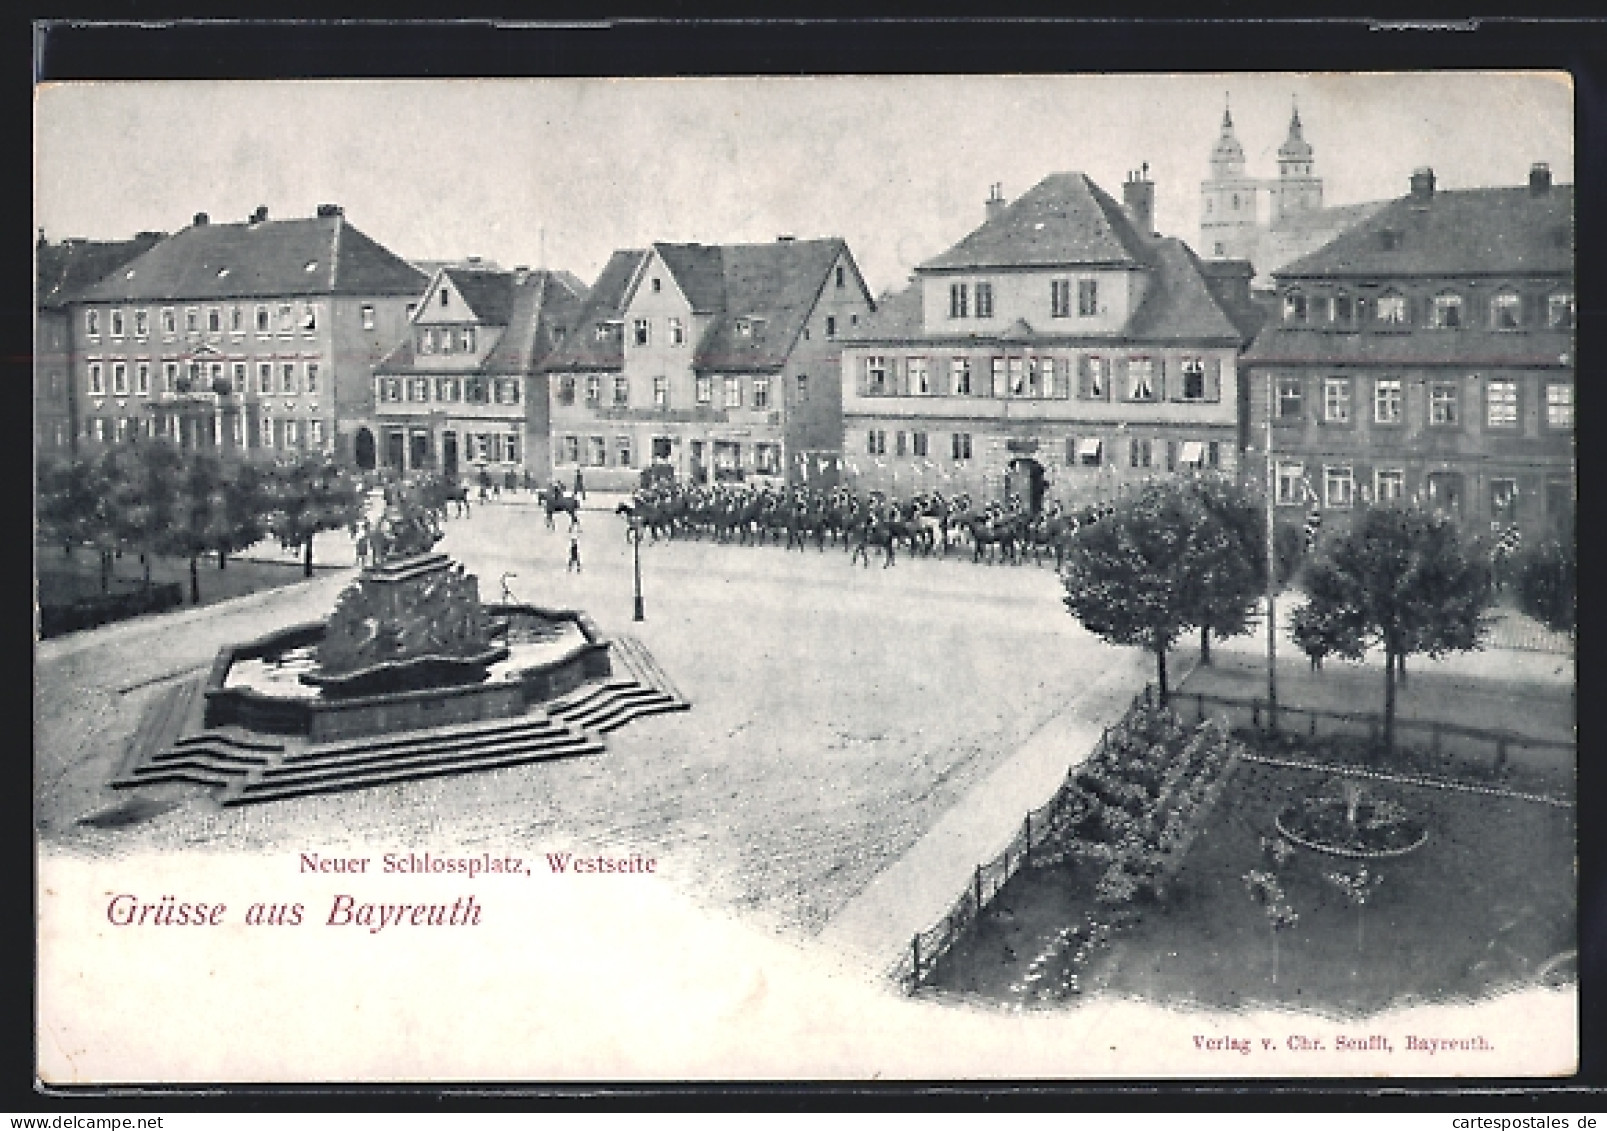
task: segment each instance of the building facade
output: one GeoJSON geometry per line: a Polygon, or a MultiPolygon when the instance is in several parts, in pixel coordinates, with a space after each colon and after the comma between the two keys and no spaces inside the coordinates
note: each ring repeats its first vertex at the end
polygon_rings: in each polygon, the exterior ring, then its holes
{"type": "Polygon", "coordinates": [[[34,411],[36,452],[66,455],[77,453],[81,394],[73,362],[70,302],[77,293],[142,254],[166,237],[163,233],[145,232],[128,241],[94,241],[70,239],[52,245],[41,234],[36,247],[36,328],[34,352],[34,411]]]}
{"type": "Polygon", "coordinates": [[[545,482],[551,466],[547,378],[541,367],[578,313],[585,291],[569,276],[519,267],[511,271],[469,266],[437,268],[412,315],[407,337],[375,368],[375,420],[358,424],[353,450],[358,468],[437,469],[453,475],[467,468],[484,469],[501,481],[511,472],[521,484],[529,477],[545,482]]]}
{"type": "Polygon", "coordinates": [[[1207,268],[1182,241],[1153,234],[1154,184],[1137,173],[1124,185],[1124,206],[1080,172],[1051,175],[1013,203],[993,192],[985,223],[947,251],[917,268],[912,286],[884,304],[843,352],[844,469],[851,485],[904,498],[920,492],[969,493],[974,503],[1016,496],[1034,511],[1051,499],[1071,507],[1111,497],[1125,483],[1188,468],[1235,469],[1239,444],[1239,355],[1253,330],[1246,264],[1207,268]]]}
{"type": "Polygon", "coordinates": [[[1200,183],[1200,252],[1207,260],[1248,260],[1256,270],[1253,284],[1259,291],[1272,288],[1272,275],[1278,268],[1326,244],[1344,230],[1366,218],[1383,206],[1381,201],[1333,208],[1324,206],[1324,180],[1315,173],[1315,150],[1305,136],[1297,107],[1292,112],[1287,137],[1277,152],[1278,176],[1270,180],[1247,174],[1244,150],[1235,133],[1231,112],[1225,108],[1220,131],[1209,158],[1210,178],[1200,183]],[[1262,196],[1266,196],[1266,212],[1262,210],[1262,196]]]}
{"type": "MultiPolygon", "coordinates": [[[[1545,165],[1534,166],[1527,186],[1449,191],[1437,188],[1432,170],[1414,172],[1408,193],[1325,247],[1283,268],[1276,276],[1280,310],[1246,355],[1253,386],[1248,408],[1251,443],[1265,453],[1268,415],[1277,503],[1291,516],[1315,502],[1337,519],[1372,501],[1413,501],[1457,517],[1470,535],[1518,528],[1527,536],[1571,537],[1574,511],[1574,275],[1572,185],[1554,185],[1545,165]]],[[[1255,459],[1255,473],[1267,475],[1265,458],[1255,459]]]]}
{"type": "Polygon", "coordinates": [[[696,483],[758,478],[796,481],[804,475],[803,459],[836,458],[841,435],[841,400],[837,375],[842,339],[868,318],[875,306],[846,243],[840,239],[798,240],[784,237],[771,244],[713,245],[658,243],[647,249],[616,250],[593,288],[564,345],[549,364],[554,475],[567,483],[582,468],[589,486],[634,488],[644,467],[661,466],[696,483]]]}
{"type": "Polygon", "coordinates": [[[314,218],[270,222],[263,207],[244,223],[212,224],[206,214],[76,295],[69,304],[75,393],[80,399],[79,439],[90,448],[158,436],[232,457],[272,459],[301,452],[327,452],[352,460],[352,422],[372,410],[371,368],[403,333],[409,303],[425,287],[426,277],[347,223],[339,206],[325,204],[314,218]]]}

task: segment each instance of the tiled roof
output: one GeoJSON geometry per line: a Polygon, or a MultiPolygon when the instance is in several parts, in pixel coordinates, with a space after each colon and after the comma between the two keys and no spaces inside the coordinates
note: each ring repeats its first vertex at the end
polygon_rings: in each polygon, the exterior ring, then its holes
{"type": "Polygon", "coordinates": [[[578,314],[567,329],[566,342],[547,360],[546,369],[566,369],[619,368],[623,362],[623,335],[611,335],[603,340],[597,340],[595,329],[597,323],[619,319],[629,286],[648,253],[642,249],[622,249],[615,251],[586,296],[578,314]]]}
{"type": "Polygon", "coordinates": [[[1123,334],[1134,339],[1159,342],[1219,338],[1243,340],[1247,336],[1207,284],[1200,261],[1182,240],[1160,236],[1149,241],[1156,267],[1144,299],[1129,321],[1123,334]]]}
{"type": "Polygon", "coordinates": [[[720,247],[716,245],[654,243],[654,250],[665,263],[688,300],[694,313],[707,314],[717,312],[724,307],[724,274],[720,247]]]}
{"type": "Polygon", "coordinates": [[[129,264],[82,293],[85,301],[156,301],[267,297],[303,294],[385,295],[421,293],[428,280],[422,273],[359,231],[337,213],[314,218],[246,223],[193,225],[166,239],[129,264]]]}
{"type": "Polygon", "coordinates": [[[40,242],[37,246],[37,306],[41,309],[58,308],[73,300],[80,290],[98,282],[113,271],[143,254],[166,237],[164,233],[143,233],[127,241],[94,241],[71,239],[55,244],[40,242]]]}
{"type": "Polygon", "coordinates": [[[898,341],[919,337],[924,333],[923,316],[922,286],[918,282],[910,284],[900,291],[885,295],[878,301],[877,308],[862,325],[843,336],[845,342],[862,341],[898,341]]]}
{"type": "Polygon", "coordinates": [[[1312,277],[1494,274],[1540,272],[1570,273],[1573,269],[1573,186],[1557,185],[1538,195],[1526,187],[1435,191],[1422,201],[1409,195],[1392,201],[1321,248],[1275,271],[1279,279],[1312,277]],[[1387,246],[1384,232],[1394,233],[1392,246],[1387,246]]]}
{"type": "Polygon", "coordinates": [[[496,269],[449,266],[443,269],[443,274],[481,323],[487,325],[507,325],[514,300],[514,273],[496,269]]]}
{"type": "Polygon", "coordinates": [[[1149,262],[1145,241],[1122,206],[1082,173],[1051,174],[948,250],[916,268],[925,271],[978,269],[990,267],[1113,264],[1143,265],[1149,262]]]}
{"type": "Polygon", "coordinates": [[[485,360],[483,371],[492,374],[530,374],[544,362],[552,347],[554,327],[568,325],[580,307],[582,299],[565,280],[548,271],[534,271],[512,288],[512,300],[506,329],[485,360]]]}
{"type": "Polygon", "coordinates": [[[1244,356],[1245,363],[1343,365],[1430,365],[1441,363],[1463,368],[1486,366],[1555,366],[1572,364],[1574,342],[1569,332],[1545,330],[1512,332],[1472,329],[1387,332],[1288,329],[1271,325],[1259,335],[1244,356]]]}
{"type": "Polygon", "coordinates": [[[717,248],[722,268],[722,287],[725,305],[697,346],[694,363],[697,367],[714,370],[774,368],[784,365],[838,258],[850,258],[846,243],[838,238],[811,240],[790,240],[761,244],[724,245],[717,248]],[[750,329],[744,335],[739,324],[746,321],[750,329]]]}

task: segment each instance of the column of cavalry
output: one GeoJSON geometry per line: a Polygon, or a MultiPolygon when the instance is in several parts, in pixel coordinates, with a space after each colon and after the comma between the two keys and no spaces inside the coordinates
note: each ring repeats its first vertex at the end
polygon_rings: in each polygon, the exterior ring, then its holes
{"type": "Polygon", "coordinates": [[[868,565],[871,550],[881,550],[884,568],[894,564],[898,550],[917,556],[947,556],[969,545],[971,561],[1020,563],[1029,555],[1036,565],[1051,557],[1058,568],[1075,531],[1109,513],[1109,507],[1094,505],[1069,513],[1056,502],[1034,517],[1016,496],[978,506],[963,492],[950,499],[936,490],[898,499],[877,491],[861,494],[840,486],[831,489],[720,483],[708,486],[671,481],[640,487],[615,509],[654,540],[710,537],[717,542],[804,549],[811,541],[822,553],[828,543],[851,553],[850,562],[868,565]]]}

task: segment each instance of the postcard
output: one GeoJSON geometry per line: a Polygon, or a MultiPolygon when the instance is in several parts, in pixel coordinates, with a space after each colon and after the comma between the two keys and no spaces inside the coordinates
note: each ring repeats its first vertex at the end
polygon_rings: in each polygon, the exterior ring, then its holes
{"type": "Polygon", "coordinates": [[[51,83],[36,89],[35,688],[38,1076],[43,1086],[230,1083],[1558,1077],[1578,1067],[1573,511],[1573,80],[1557,73],[1224,74],[51,83]]]}

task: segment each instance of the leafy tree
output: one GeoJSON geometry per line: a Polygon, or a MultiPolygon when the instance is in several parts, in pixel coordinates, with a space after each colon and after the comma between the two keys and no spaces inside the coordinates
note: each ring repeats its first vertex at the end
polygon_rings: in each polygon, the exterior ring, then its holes
{"type": "Polygon", "coordinates": [[[1522,556],[1517,568],[1517,589],[1519,605],[1523,612],[1559,632],[1573,632],[1576,625],[1576,548],[1570,543],[1552,541],[1541,544],[1522,556]]]}
{"type": "Polygon", "coordinates": [[[1198,519],[1198,502],[1174,480],[1155,481],[1118,501],[1111,514],[1080,529],[1071,540],[1062,576],[1068,610],[1090,631],[1114,644],[1147,647],[1156,657],[1158,690],[1163,705],[1169,699],[1166,654],[1182,632],[1197,625],[1201,589],[1190,563],[1205,527],[1198,519]]]}
{"type": "Polygon", "coordinates": [[[1255,497],[1226,475],[1206,474],[1183,481],[1183,492],[1192,503],[1193,547],[1187,566],[1186,585],[1193,621],[1201,630],[1201,663],[1210,664],[1210,636],[1228,637],[1247,633],[1255,620],[1257,599],[1264,593],[1266,584],[1266,542],[1264,514],[1255,497]]]}
{"type": "Polygon", "coordinates": [[[188,561],[191,604],[201,604],[198,563],[201,556],[212,549],[223,532],[225,475],[219,459],[211,452],[197,451],[189,454],[176,481],[170,519],[164,532],[163,545],[168,552],[188,561]]]}
{"type": "Polygon", "coordinates": [[[176,487],[183,464],[182,451],[164,440],[107,449],[100,461],[106,501],[104,528],[94,537],[103,559],[103,589],[109,580],[111,557],[129,548],[140,555],[146,584],[150,582],[151,557],[165,549],[169,525],[172,521],[176,487]]]}
{"type": "Polygon", "coordinates": [[[1360,661],[1370,646],[1382,646],[1385,656],[1384,751],[1393,753],[1397,668],[1407,655],[1420,652],[1433,657],[1478,648],[1488,625],[1487,610],[1491,600],[1488,571],[1467,553],[1452,521],[1414,509],[1378,506],[1360,512],[1349,532],[1329,540],[1320,555],[1305,567],[1306,604],[1294,614],[1292,636],[1309,653],[1318,648],[1360,661]]]}
{"type": "Polygon", "coordinates": [[[220,496],[214,502],[210,528],[213,533],[212,549],[217,553],[219,570],[224,570],[229,555],[239,553],[260,541],[268,532],[268,520],[271,503],[270,484],[267,475],[259,465],[246,461],[238,461],[224,467],[220,496]]]}
{"type": "Polygon", "coordinates": [[[313,570],[313,539],[318,532],[353,527],[363,516],[364,497],[350,475],[331,459],[312,456],[276,468],[272,480],[272,500],[268,528],[284,547],[303,550],[304,577],[311,578],[313,570]]]}
{"type": "Polygon", "coordinates": [[[68,460],[52,459],[42,462],[37,473],[37,522],[44,539],[61,544],[65,557],[70,558],[75,547],[90,542],[105,524],[106,486],[99,463],[83,458],[68,460]]]}

